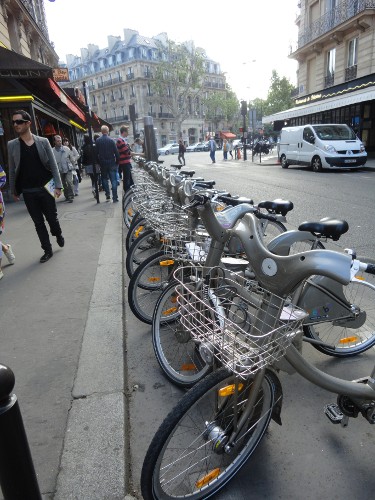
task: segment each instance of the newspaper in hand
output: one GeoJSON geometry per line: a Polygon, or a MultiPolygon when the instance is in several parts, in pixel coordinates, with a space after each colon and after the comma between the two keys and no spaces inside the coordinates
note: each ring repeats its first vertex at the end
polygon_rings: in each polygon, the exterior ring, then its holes
{"type": "Polygon", "coordinates": [[[47,191],[52,197],[57,198],[55,194],[55,185],[53,177],[52,179],[45,184],[44,187],[47,191]]]}

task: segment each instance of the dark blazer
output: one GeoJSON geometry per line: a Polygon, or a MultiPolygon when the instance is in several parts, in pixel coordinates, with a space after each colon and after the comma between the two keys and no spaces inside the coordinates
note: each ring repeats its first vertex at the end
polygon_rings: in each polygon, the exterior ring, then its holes
{"type": "MultiPolygon", "coordinates": [[[[45,168],[50,171],[55,183],[56,188],[62,188],[62,184],[56,160],[51,146],[47,138],[33,135],[34,142],[35,142],[40,159],[45,168]]],[[[8,149],[9,179],[9,185],[12,194],[16,195],[20,194],[16,192],[16,182],[20,167],[21,146],[18,138],[9,141],[7,145],[8,149]]]]}
{"type": "Polygon", "coordinates": [[[107,135],[108,134],[104,134],[96,140],[97,155],[99,163],[101,167],[117,168],[120,156],[114,140],[107,135]]]}

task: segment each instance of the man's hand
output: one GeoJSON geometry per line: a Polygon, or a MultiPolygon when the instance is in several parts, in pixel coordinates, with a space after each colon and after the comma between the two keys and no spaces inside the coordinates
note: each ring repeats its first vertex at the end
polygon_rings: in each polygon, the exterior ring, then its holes
{"type": "Polygon", "coordinates": [[[55,198],[59,198],[61,195],[61,188],[55,188],[54,190],[54,194],[55,198]]]}

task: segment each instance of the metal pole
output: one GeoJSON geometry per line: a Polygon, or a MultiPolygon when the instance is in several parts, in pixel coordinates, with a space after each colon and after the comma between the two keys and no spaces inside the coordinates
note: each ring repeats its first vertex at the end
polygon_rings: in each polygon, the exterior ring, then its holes
{"type": "Polygon", "coordinates": [[[0,364],[0,485],[5,500],[20,500],[24,499],[33,500],[41,500],[42,498],[39,488],[33,463],[18,403],[16,396],[12,392],[14,387],[15,379],[12,369],[0,364]]]}
{"type": "MultiPolygon", "coordinates": [[[[86,116],[88,128],[88,133],[90,141],[91,146],[93,143],[92,124],[91,109],[89,101],[88,90],[87,91],[86,81],[82,81],[84,97],[86,106],[86,116]]],[[[95,191],[95,196],[97,203],[100,203],[99,194],[97,175],[95,160],[95,156],[92,154],[93,172],[95,191]]]]}
{"type": "Polygon", "coordinates": [[[153,118],[150,116],[146,116],[144,119],[144,123],[145,145],[145,149],[146,159],[149,161],[158,161],[158,156],[156,142],[155,132],[153,122],[153,118]]]}
{"type": "Polygon", "coordinates": [[[246,115],[243,115],[243,142],[244,148],[243,159],[244,161],[247,160],[247,150],[246,146],[247,136],[246,129],[247,131],[246,122],[246,115]]]}

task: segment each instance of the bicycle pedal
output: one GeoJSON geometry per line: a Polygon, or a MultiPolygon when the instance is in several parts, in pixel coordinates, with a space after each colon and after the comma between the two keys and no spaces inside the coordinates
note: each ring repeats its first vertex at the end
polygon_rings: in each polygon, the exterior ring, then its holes
{"type": "Polygon", "coordinates": [[[331,403],[324,406],[324,412],[330,421],[335,424],[340,424],[344,417],[344,415],[336,403],[331,403]]]}

